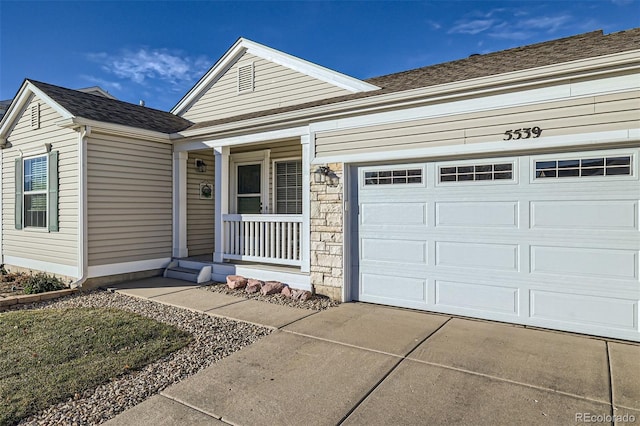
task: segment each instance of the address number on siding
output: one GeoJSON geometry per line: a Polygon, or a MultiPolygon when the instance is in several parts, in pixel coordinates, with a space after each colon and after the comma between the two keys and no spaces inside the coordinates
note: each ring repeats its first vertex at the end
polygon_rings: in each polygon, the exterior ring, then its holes
{"type": "Polygon", "coordinates": [[[537,138],[541,136],[542,130],[539,126],[529,128],[524,128],[512,130],[508,130],[504,133],[505,135],[504,140],[517,140],[522,139],[537,138]]]}

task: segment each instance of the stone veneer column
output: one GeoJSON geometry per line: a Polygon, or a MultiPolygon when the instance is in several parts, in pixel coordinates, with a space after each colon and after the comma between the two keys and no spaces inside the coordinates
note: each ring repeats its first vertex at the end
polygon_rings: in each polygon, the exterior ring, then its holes
{"type": "MultiPolygon", "coordinates": [[[[310,240],[311,262],[310,272],[311,276],[311,282],[317,294],[325,295],[335,300],[342,300],[342,291],[344,283],[343,268],[343,163],[329,163],[325,165],[340,178],[337,186],[333,187],[324,183],[316,184],[311,175],[311,200],[310,207],[311,235],[310,240]]],[[[314,165],[311,171],[312,175],[319,165],[314,165]]]]}

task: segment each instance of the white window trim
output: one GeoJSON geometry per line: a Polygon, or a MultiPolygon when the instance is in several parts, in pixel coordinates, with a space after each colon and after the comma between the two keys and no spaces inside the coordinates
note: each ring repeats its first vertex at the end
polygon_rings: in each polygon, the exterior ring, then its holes
{"type": "MultiPolygon", "coordinates": [[[[272,176],[272,191],[271,198],[272,208],[273,214],[278,214],[277,209],[277,198],[276,194],[277,190],[276,179],[276,169],[275,164],[281,162],[300,161],[302,165],[302,159],[301,155],[296,157],[290,157],[274,159],[271,164],[272,176]]],[[[303,191],[301,203],[305,196],[303,189],[303,191]]],[[[301,174],[304,175],[303,167],[301,168],[301,174]]]]}
{"type": "Polygon", "coordinates": [[[33,232],[49,232],[49,202],[50,204],[49,195],[49,159],[47,153],[39,154],[22,157],[22,172],[21,181],[22,189],[22,230],[33,232]],[[40,157],[44,157],[46,166],[45,169],[46,185],[46,189],[37,191],[32,191],[26,192],[25,187],[24,176],[26,171],[25,162],[40,157]],[[43,194],[43,192],[46,196],[45,219],[45,223],[43,227],[26,226],[26,195],[32,195],[43,194]]]}
{"type": "Polygon", "coordinates": [[[229,207],[231,213],[237,213],[237,168],[242,165],[261,164],[261,193],[262,213],[269,213],[269,170],[270,148],[264,150],[260,150],[242,153],[230,154],[230,176],[229,207]]]}
{"type": "Polygon", "coordinates": [[[493,185],[517,185],[519,182],[519,159],[512,157],[494,157],[496,158],[452,161],[440,162],[436,162],[435,171],[435,186],[451,186],[455,187],[470,186],[493,185]],[[512,179],[500,179],[465,181],[450,181],[440,182],[440,169],[448,167],[471,166],[494,165],[497,164],[512,164],[512,179]]]}
{"type": "Polygon", "coordinates": [[[427,171],[425,163],[409,163],[405,164],[384,165],[360,167],[359,174],[359,190],[370,191],[393,187],[396,190],[401,190],[405,188],[427,187],[427,171]],[[365,185],[365,172],[382,171],[404,170],[407,169],[422,169],[422,183],[408,183],[400,185],[365,185]]]}
{"type": "Polygon", "coordinates": [[[575,151],[564,153],[540,155],[530,157],[530,183],[537,184],[551,184],[592,181],[597,182],[606,179],[606,181],[623,180],[640,180],[638,153],[632,150],[617,150],[579,151],[575,151]],[[631,166],[631,175],[583,176],[552,178],[536,178],[536,162],[543,161],[556,161],[582,159],[588,159],[602,157],[623,157],[625,156],[631,157],[630,168],[631,166]]]}

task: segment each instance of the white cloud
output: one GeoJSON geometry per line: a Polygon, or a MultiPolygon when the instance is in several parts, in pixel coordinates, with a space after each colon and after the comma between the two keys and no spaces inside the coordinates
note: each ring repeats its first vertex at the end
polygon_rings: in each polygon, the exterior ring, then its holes
{"type": "Polygon", "coordinates": [[[122,90],[122,84],[118,82],[110,81],[97,77],[89,75],[81,75],[80,77],[87,81],[91,84],[95,84],[108,91],[118,91],[122,90]]]}
{"type": "Polygon", "coordinates": [[[433,30],[437,30],[441,29],[442,25],[439,23],[435,21],[431,20],[427,20],[426,22],[430,27],[433,30]]]}
{"type": "Polygon", "coordinates": [[[148,80],[160,80],[175,85],[181,85],[186,82],[192,83],[194,79],[199,77],[208,69],[209,61],[202,57],[194,58],[179,53],[171,52],[166,49],[155,49],[141,48],[134,51],[130,50],[124,50],[117,54],[108,54],[103,52],[88,54],[90,59],[101,64],[103,70],[120,78],[129,80],[142,85],[148,80]]]}
{"type": "Polygon", "coordinates": [[[523,9],[507,8],[499,8],[484,12],[472,11],[463,18],[459,20],[448,30],[448,34],[467,34],[471,35],[484,34],[494,38],[524,40],[541,33],[551,34],[572,24],[573,17],[566,13],[535,14],[535,17],[523,9]]]}
{"type": "Polygon", "coordinates": [[[479,19],[477,20],[461,21],[457,21],[455,26],[450,29],[447,33],[452,33],[469,34],[474,35],[480,33],[489,29],[497,22],[492,19],[479,19]]]}

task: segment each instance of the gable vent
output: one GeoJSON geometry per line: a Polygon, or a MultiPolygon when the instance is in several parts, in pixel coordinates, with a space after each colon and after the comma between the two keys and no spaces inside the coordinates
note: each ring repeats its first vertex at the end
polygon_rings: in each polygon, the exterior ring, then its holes
{"type": "Polygon", "coordinates": [[[246,65],[238,67],[238,93],[246,92],[250,92],[254,90],[254,68],[253,63],[246,65]]]}
{"type": "Polygon", "coordinates": [[[39,129],[40,127],[40,112],[39,103],[34,103],[36,104],[31,105],[31,129],[39,129]]]}

